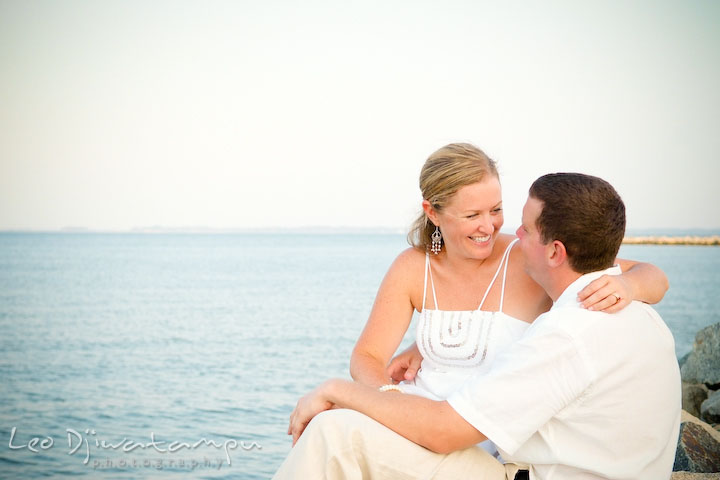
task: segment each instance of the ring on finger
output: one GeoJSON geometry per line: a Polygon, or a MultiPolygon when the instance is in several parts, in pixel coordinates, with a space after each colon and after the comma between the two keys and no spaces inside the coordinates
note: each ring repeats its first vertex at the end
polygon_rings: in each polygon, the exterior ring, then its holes
{"type": "Polygon", "coordinates": [[[615,301],[614,304],[617,304],[621,299],[621,297],[614,293],[609,294],[614,297],[615,297],[615,301]]]}

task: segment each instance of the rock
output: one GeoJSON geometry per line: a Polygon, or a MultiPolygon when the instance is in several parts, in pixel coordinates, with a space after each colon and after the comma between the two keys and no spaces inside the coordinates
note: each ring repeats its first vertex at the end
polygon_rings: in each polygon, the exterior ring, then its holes
{"type": "Polygon", "coordinates": [[[691,384],[686,382],[682,382],[682,409],[696,417],[700,417],[700,412],[701,404],[708,398],[709,392],[708,388],[703,384],[691,384]]]}
{"type": "Polygon", "coordinates": [[[670,480],[701,480],[720,479],[720,474],[716,473],[701,473],[679,472],[673,472],[670,480]]]}
{"type": "Polygon", "coordinates": [[[720,387],[720,322],[702,329],[698,332],[691,352],[681,369],[682,379],[689,383],[703,383],[709,386],[713,389],[720,387]]]}
{"type": "Polygon", "coordinates": [[[688,357],[689,357],[691,352],[688,352],[682,357],[678,360],[679,368],[682,369],[682,368],[687,361],[688,357]]]}
{"type": "Polygon", "coordinates": [[[681,413],[681,423],[686,422],[695,423],[703,427],[713,438],[720,443],[720,432],[714,427],[694,416],[683,410],[681,413]]]}
{"type": "Polygon", "coordinates": [[[701,425],[691,422],[682,422],[680,428],[680,433],[673,471],[680,471],[700,473],[711,473],[720,472],[720,443],[701,425]]]}
{"type": "MultiPolygon", "coordinates": [[[[710,394],[708,398],[702,402],[700,409],[701,414],[700,418],[705,421],[712,424],[720,423],[720,391],[717,391],[710,394]]],[[[691,413],[688,409],[689,414],[691,413]]]]}

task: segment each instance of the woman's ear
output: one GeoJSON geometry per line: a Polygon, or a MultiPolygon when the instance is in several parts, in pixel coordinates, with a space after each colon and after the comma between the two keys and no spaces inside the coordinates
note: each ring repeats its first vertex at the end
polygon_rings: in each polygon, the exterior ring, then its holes
{"type": "Polygon", "coordinates": [[[429,201],[423,199],[422,206],[423,210],[430,221],[436,226],[438,226],[437,211],[433,207],[429,201]]]}

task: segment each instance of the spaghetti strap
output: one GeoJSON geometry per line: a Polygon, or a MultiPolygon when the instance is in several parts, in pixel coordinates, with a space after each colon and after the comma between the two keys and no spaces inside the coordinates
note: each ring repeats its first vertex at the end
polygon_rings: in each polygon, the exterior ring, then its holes
{"type": "Polygon", "coordinates": [[[502,307],[504,298],[504,294],[505,282],[506,278],[507,264],[506,259],[508,259],[510,250],[515,243],[518,239],[516,238],[510,243],[503,254],[502,258],[497,270],[494,275],[490,283],[487,288],[478,308],[479,311],[482,307],[496,279],[500,272],[503,268],[503,264],[505,264],[505,269],[501,294],[500,309],[498,310],[502,312],[502,307]]]}
{"type": "Polygon", "coordinates": [[[505,264],[503,274],[503,279],[501,292],[501,296],[499,310],[501,312],[503,311],[504,295],[505,288],[507,277],[507,270],[509,263],[509,255],[510,251],[514,245],[520,238],[515,238],[509,245],[506,250],[505,255],[505,264]]]}
{"type": "Polygon", "coordinates": [[[431,287],[435,306],[435,310],[439,310],[434,285],[430,263],[430,259],[429,252],[426,252],[425,270],[423,296],[422,307],[423,311],[425,308],[427,288],[428,272],[430,277],[431,287]]]}

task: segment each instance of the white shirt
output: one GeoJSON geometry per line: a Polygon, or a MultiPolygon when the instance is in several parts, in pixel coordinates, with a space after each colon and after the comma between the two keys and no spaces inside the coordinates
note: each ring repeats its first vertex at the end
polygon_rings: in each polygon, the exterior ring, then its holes
{"type": "Polygon", "coordinates": [[[530,466],[531,479],[554,480],[601,478],[649,480],[668,479],[671,475],[679,429],[681,405],[680,376],[672,335],[660,317],[651,307],[636,301],[616,314],[587,311],[576,301],[577,293],[593,280],[604,274],[621,274],[619,266],[603,271],[584,275],[571,284],[556,301],[550,311],[537,318],[520,340],[498,355],[488,373],[473,377],[448,398],[448,402],[462,417],[496,444],[506,461],[530,466]]]}

